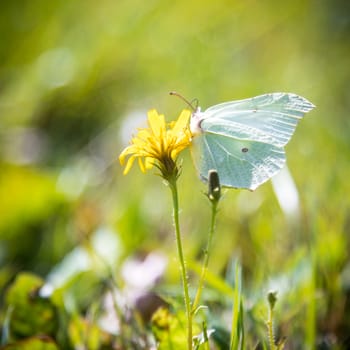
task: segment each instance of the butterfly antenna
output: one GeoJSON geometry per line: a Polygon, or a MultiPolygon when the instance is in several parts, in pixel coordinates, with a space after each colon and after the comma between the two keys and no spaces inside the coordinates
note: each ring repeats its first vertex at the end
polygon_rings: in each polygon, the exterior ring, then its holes
{"type": "Polygon", "coordinates": [[[191,102],[191,105],[195,104],[195,109],[197,109],[199,104],[199,102],[198,98],[194,98],[191,102]]]}
{"type": "Polygon", "coordinates": [[[194,111],[197,109],[193,106],[193,102],[196,101],[196,108],[198,105],[198,100],[196,99],[190,102],[183,96],[180,94],[174,91],[172,91],[168,94],[179,97],[181,99],[194,111]]]}

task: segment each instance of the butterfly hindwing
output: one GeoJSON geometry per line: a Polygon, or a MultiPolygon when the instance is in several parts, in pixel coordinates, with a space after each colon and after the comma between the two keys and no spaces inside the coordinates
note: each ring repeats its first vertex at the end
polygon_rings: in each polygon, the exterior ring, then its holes
{"type": "Polygon", "coordinates": [[[230,137],[208,133],[203,133],[193,139],[192,154],[195,164],[203,179],[207,180],[208,171],[215,168],[218,172],[221,185],[229,187],[240,188],[244,188],[252,190],[256,189],[259,185],[269,179],[283,167],[285,160],[285,154],[283,149],[270,144],[251,141],[232,140],[230,137]]]}

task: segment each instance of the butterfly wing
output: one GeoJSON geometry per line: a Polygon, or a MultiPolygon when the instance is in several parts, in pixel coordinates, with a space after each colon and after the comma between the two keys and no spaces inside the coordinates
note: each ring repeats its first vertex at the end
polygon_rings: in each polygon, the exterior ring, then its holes
{"type": "Polygon", "coordinates": [[[244,141],[226,136],[209,133],[203,133],[193,139],[191,150],[195,165],[199,172],[203,180],[207,180],[207,175],[209,170],[216,169],[219,175],[221,185],[229,187],[250,189],[254,190],[261,184],[266,181],[279,171],[283,166],[285,162],[285,154],[283,148],[266,143],[251,141],[244,141]]]}
{"type": "Polygon", "coordinates": [[[297,95],[284,93],[273,93],[259,96],[249,99],[224,103],[211,107],[204,112],[200,124],[201,133],[195,136],[192,143],[192,153],[195,164],[200,173],[202,178],[207,179],[208,170],[217,169],[221,184],[228,187],[254,189],[277,173],[283,166],[285,162],[285,153],[283,147],[290,139],[293,134],[297,124],[304,114],[314,107],[309,101],[297,95]]]}
{"type": "Polygon", "coordinates": [[[271,93],[243,100],[230,102],[219,104],[209,108],[204,112],[205,117],[201,123],[201,127],[203,131],[216,133],[238,138],[239,139],[257,141],[273,144],[280,147],[284,146],[291,138],[300,119],[309,111],[314,108],[314,105],[304,98],[294,94],[288,93],[271,93]]]}

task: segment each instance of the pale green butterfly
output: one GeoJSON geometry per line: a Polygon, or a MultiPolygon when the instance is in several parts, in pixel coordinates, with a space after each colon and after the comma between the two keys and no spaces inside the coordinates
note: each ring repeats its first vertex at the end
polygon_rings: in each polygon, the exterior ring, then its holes
{"type": "MultiPolygon", "coordinates": [[[[315,107],[311,102],[297,94],[276,92],[262,95],[247,99],[228,102],[215,105],[201,112],[200,107],[194,108],[186,101],[194,110],[191,117],[190,126],[193,136],[191,151],[195,165],[202,179],[207,181],[209,171],[214,169],[218,172],[221,186],[254,190],[281,170],[285,162],[285,152],[284,147],[289,141],[299,121],[304,115],[315,107]]],[[[174,94],[184,98],[177,93],[171,92],[174,94]]]]}

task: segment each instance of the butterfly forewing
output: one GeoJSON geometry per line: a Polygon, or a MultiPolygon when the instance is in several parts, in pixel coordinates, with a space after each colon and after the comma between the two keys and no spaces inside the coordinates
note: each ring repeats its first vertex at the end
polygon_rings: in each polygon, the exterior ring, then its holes
{"type": "Polygon", "coordinates": [[[223,103],[215,105],[207,109],[206,112],[212,111],[216,111],[227,108],[229,105],[232,110],[240,111],[245,110],[258,109],[270,111],[277,111],[281,112],[284,111],[288,114],[301,116],[307,112],[314,108],[314,105],[306,99],[302,97],[295,94],[289,93],[284,93],[279,92],[275,93],[271,93],[262,95],[246,99],[228,102],[223,103]]]}
{"type": "Polygon", "coordinates": [[[285,145],[290,139],[294,132],[299,120],[303,115],[314,107],[310,102],[303,98],[294,94],[282,93],[272,93],[248,99],[219,104],[209,108],[204,113],[204,118],[201,123],[201,127],[203,131],[229,136],[245,140],[249,140],[269,143],[281,147],[285,145]]]}

